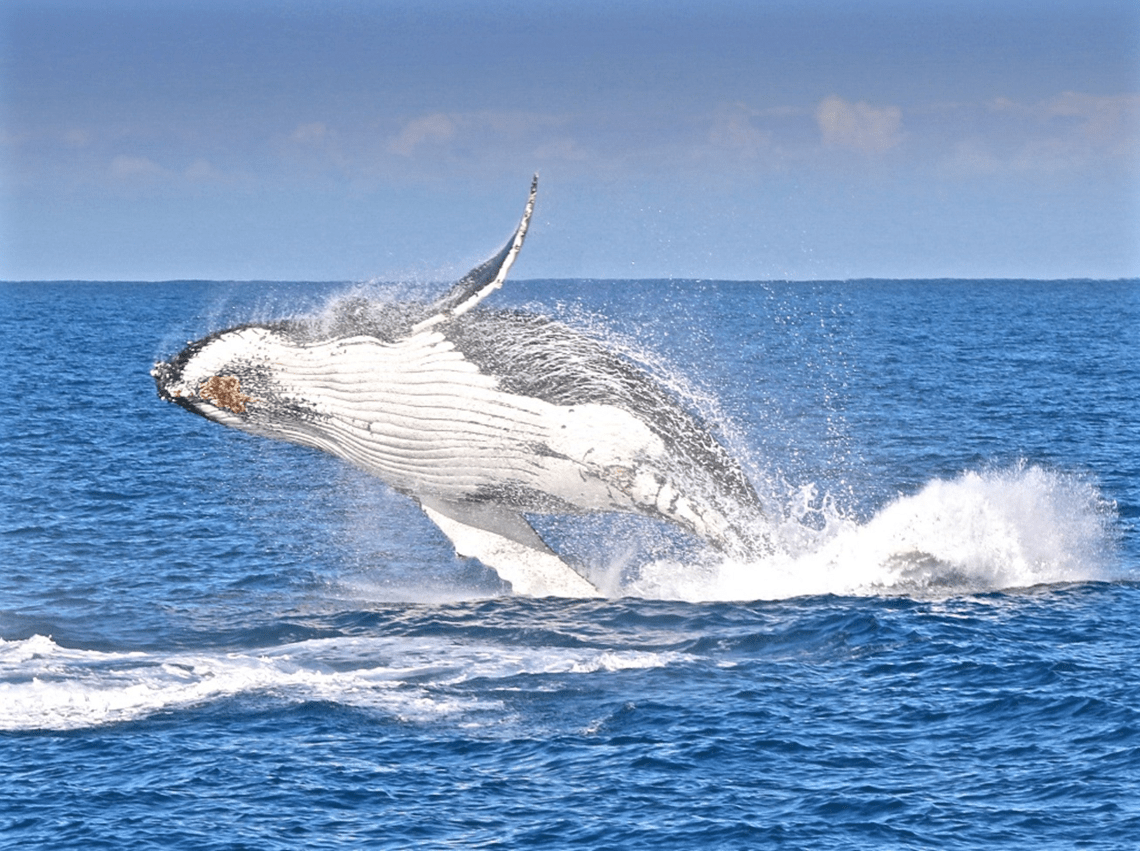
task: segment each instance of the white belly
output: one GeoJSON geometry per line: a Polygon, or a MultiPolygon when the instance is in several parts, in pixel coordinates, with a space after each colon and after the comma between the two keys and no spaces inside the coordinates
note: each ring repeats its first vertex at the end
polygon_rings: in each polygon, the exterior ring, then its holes
{"type": "MultiPolygon", "coordinates": [[[[312,412],[316,417],[291,424],[288,417],[274,419],[275,436],[320,448],[352,462],[399,489],[458,501],[486,489],[542,492],[580,510],[633,510],[629,489],[636,486],[636,468],[665,454],[663,442],[638,419],[622,409],[596,404],[561,406],[498,390],[495,378],[481,373],[439,333],[427,330],[392,345],[365,335],[301,347],[270,333],[256,349],[271,379],[276,401],[312,412]]],[[[256,413],[256,398],[248,406],[256,413]]]]}

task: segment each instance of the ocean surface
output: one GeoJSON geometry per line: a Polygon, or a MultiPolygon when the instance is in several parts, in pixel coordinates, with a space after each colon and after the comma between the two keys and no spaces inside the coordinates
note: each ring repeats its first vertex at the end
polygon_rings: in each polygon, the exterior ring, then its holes
{"type": "Polygon", "coordinates": [[[608,595],[590,600],[520,598],[479,562],[462,559],[413,502],[332,457],[228,430],[157,399],[149,368],[203,334],[244,321],[320,313],[347,291],[380,299],[433,297],[433,286],[187,282],[0,284],[0,847],[5,849],[582,848],[611,849],[1128,849],[1140,843],[1140,282],[890,281],[779,283],[590,280],[509,282],[489,303],[544,312],[600,337],[650,369],[710,422],[745,466],[767,508],[776,553],[737,564],[646,519],[624,517],[536,518],[536,525],[608,595]]]}

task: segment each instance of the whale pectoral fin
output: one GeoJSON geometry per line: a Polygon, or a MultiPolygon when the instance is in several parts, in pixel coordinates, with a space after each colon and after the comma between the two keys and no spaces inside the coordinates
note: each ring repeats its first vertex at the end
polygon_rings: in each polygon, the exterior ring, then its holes
{"type": "Polygon", "coordinates": [[[421,505],[438,525],[435,515],[441,515],[457,523],[506,538],[520,545],[544,554],[554,555],[554,553],[522,515],[515,511],[490,503],[457,503],[431,499],[421,499],[421,505]]]}
{"type": "Polygon", "coordinates": [[[421,499],[422,509],[451,541],[459,555],[478,559],[510,583],[516,593],[529,596],[600,597],[599,591],[553,552],[520,514],[494,505],[466,505],[421,499]]]}
{"type": "Polygon", "coordinates": [[[441,299],[431,306],[428,317],[414,325],[411,330],[415,333],[466,313],[488,295],[501,287],[523,244],[533,211],[537,188],[538,174],[533,179],[522,219],[511,238],[498,254],[470,271],[441,299]]]}

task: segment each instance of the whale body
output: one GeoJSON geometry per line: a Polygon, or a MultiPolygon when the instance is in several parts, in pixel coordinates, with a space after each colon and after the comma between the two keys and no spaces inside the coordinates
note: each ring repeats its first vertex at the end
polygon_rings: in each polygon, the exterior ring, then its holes
{"type": "Polygon", "coordinates": [[[762,515],[757,495],[740,466],[699,419],[639,367],[587,335],[541,315],[476,306],[502,284],[524,241],[534,204],[536,177],[518,228],[499,253],[467,274],[438,302],[422,305],[346,299],[330,318],[241,325],[208,335],[152,369],[159,396],[222,425],[328,452],[360,467],[415,500],[448,537],[460,555],[477,558],[510,583],[517,594],[596,597],[598,589],[551,550],[524,515],[627,511],[668,521],[728,552],[744,557],[763,543],[756,533],[762,515]]]}

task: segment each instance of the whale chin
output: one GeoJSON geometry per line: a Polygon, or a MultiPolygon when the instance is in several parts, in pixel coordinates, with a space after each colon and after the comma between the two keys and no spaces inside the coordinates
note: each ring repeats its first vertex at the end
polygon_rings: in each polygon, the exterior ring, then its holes
{"type": "Polygon", "coordinates": [[[744,556],[758,546],[759,499],[739,466],[702,423],[640,369],[594,340],[551,320],[523,312],[473,309],[502,283],[523,242],[534,202],[535,183],[522,220],[503,251],[469,273],[435,304],[390,307],[356,300],[331,322],[297,320],[235,327],[205,337],[152,369],[159,397],[222,425],[328,452],[360,467],[416,501],[462,555],[478,558],[510,582],[517,594],[596,597],[598,589],[551,550],[527,521],[525,514],[627,512],[668,521],[722,549],[744,556]]]}

